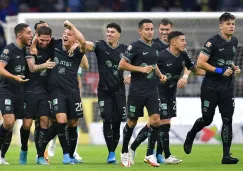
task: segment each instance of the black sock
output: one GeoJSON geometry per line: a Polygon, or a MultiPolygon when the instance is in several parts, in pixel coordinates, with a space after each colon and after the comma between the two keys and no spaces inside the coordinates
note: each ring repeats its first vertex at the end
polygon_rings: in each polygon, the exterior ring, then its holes
{"type": "Polygon", "coordinates": [[[58,123],[57,122],[53,122],[49,129],[49,141],[50,141],[56,136],[57,136],[58,123]]]}
{"type": "Polygon", "coordinates": [[[20,130],[21,142],[21,146],[22,144],[21,149],[23,151],[28,151],[28,141],[30,133],[30,130],[25,130],[23,127],[23,125],[20,130]]]}
{"type": "Polygon", "coordinates": [[[112,125],[109,123],[107,123],[103,122],[103,132],[106,143],[109,153],[112,152],[114,152],[114,145],[113,138],[112,125]]]}
{"type": "Polygon", "coordinates": [[[58,136],[63,152],[63,154],[65,154],[69,153],[69,136],[67,123],[58,123],[58,136]]]}
{"type": "Polygon", "coordinates": [[[221,132],[221,136],[223,145],[223,156],[225,157],[230,156],[230,150],[232,139],[232,124],[224,123],[223,124],[221,132]]]}
{"type": "Polygon", "coordinates": [[[133,142],[131,146],[131,149],[135,151],[139,145],[147,139],[148,135],[149,128],[148,128],[146,124],[140,131],[137,136],[135,140],[133,142]]]}
{"type": "Polygon", "coordinates": [[[159,134],[161,135],[160,139],[161,143],[163,146],[165,157],[166,159],[171,155],[170,150],[169,138],[170,124],[163,124],[165,125],[161,125],[159,131],[160,133],[159,134]]]}
{"type": "Polygon", "coordinates": [[[39,153],[39,145],[38,142],[39,144],[39,139],[40,125],[40,121],[39,120],[35,120],[35,125],[34,136],[34,140],[37,152],[38,155],[39,153]]]}
{"type": "Polygon", "coordinates": [[[127,125],[129,124],[126,124],[123,130],[123,140],[122,153],[128,153],[128,145],[130,141],[134,128],[135,127],[131,128],[127,125]]]}
{"type": "Polygon", "coordinates": [[[71,158],[74,158],[73,154],[74,156],[74,154],[77,142],[78,135],[77,130],[77,126],[73,127],[70,127],[68,128],[69,132],[70,149],[70,150],[69,154],[71,158]]]}
{"type": "Polygon", "coordinates": [[[5,158],[5,155],[8,150],[11,143],[12,137],[12,131],[10,131],[7,135],[5,141],[2,146],[1,153],[1,157],[4,158],[5,158]]]}
{"type": "Polygon", "coordinates": [[[146,156],[152,155],[153,153],[153,152],[157,138],[158,134],[158,127],[157,127],[150,125],[150,127],[148,133],[148,141],[147,152],[146,156]]]}
{"type": "Polygon", "coordinates": [[[114,145],[113,144],[114,150],[115,151],[119,142],[120,136],[120,128],[121,122],[115,122],[117,123],[113,123],[112,126],[113,137],[113,141],[114,145]]]}
{"type": "Polygon", "coordinates": [[[205,124],[203,120],[203,118],[198,118],[194,124],[190,132],[191,132],[193,136],[197,136],[195,135],[202,130],[205,126],[205,124]]]}
{"type": "Polygon", "coordinates": [[[3,123],[0,127],[0,147],[2,147],[2,146],[5,141],[7,135],[9,131],[10,130],[8,130],[3,127],[3,123]]]}
{"type": "Polygon", "coordinates": [[[162,125],[160,125],[158,131],[157,144],[156,156],[160,154],[162,155],[163,151],[163,145],[161,140],[160,142],[160,133],[161,131],[160,130],[162,129],[162,125]]]}
{"type": "Polygon", "coordinates": [[[46,129],[40,128],[39,135],[38,145],[39,145],[38,157],[44,157],[44,153],[47,145],[49,141],[48,142],[49,138],[49,129],[46,129]]]}

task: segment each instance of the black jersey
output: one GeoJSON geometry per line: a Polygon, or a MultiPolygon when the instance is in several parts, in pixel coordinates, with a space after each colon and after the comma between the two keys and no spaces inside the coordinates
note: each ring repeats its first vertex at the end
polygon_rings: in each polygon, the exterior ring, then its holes
{"type": "MultiPolygon", "coordinates": [[[[14,75],[25,75],[26,62],[25,59],[25,49],[22,49],[18,47],[16,43],[11,43],[5,47],[2,52],[0,57],[0,61],[6,63],[5,69],[10,73],[14,75]]],[[[14,80],[0,76],[0,94],[8,94],[16,96],[22,96],[22,94],[24,91],[24,83],[20,83],[14,80]]]]}
{"type": "MultiPolygon", "coordinates": [[[[215,67],[219,67],[221,68],[228,67],[232,67],[233,61],[234,61],[234,57],[236,53],[236,49],[238,44],[238,41],[233,35],[230,41],[227,40],[223,38],[221,34],[220,33],[210,38],[205,44],[201,51],[201,52],[209,57],[209,58],[207,62],[211,65],[215,67]]],[[[208,72],[207,71],[204,79],[202,85],[203,86],[210,88],[216,91],[222,91],[233,88],[233,75],[228,77],[223,76],[216,73],[208,72]]]]}
{"type": "Polygon", "coordinates": [[[158,68],[160,69],[161,73],[167,76],[167,81],[164,83],[160,83],[162,82],[158,81],[158,89],[161,97],[161,95],[170,98],[174,95],[175,95],[177,88],[177,83],[180,78],[182,73],[184,69],[184,67],[187,67],[188,70],[190,70],[195,67],[195,65],[193,61],[191,59],[187,52],[181,52],[179,56],[177,56],[173,55],[169,49],[168,47],[167,49],[161,52],[160,53],[158,61],[158,68]]]}
{"type": "MultiPolygon", "coordinates": [[[[129,45],[126,51],[123,56],[123,57],[133,65],[136,66],[148,66],[150,65],[154,67],[157,65],[157,61],[159,54],[159,48],[158,44],[154,43],[151,44],[153,45],[149,45],[143,42],[142,40],[139,40],[129,45]]],[[[154,69],[153,71],[148,74],[143,73],[139,72],[131,72],[131,81],[129,89],[129,93],[131,96],[131,94],[135,96],[145,96],[154,92],[157,91],[156,79],[157,77],[154,69]]]]}
{"type": "Polygon", "coordinates": [[[162,51],[169,47],[169,43],[165,42],[159,38],[155,38],[157,39],[152,40],[159,45],[160,52],[161,51],[162,51]]]}
{"type": "Polygon", "coordinates": [[[114,48],[108,45],[106,41],[102,40],[101,40],[94,42],[94,48],[93,50],[96,54],[98,67],[99,75],[99,79],[98,90],[107,91],[114,93],[120,93],[124,94],[125,92],[125,86],[123,82],[123,72],[122,70],[118,70],[119,63],[121,58],[120,54],[125,52],[127,46],[123,44],[119,44],[116,48],[114,48]]]}
{"type": "MultiPolygon", "coordinates": [[[[25,90],[26,92],[30,92],[38,94],[43,93],[47,93],[47,84],[49,79],[50,71],[51,70],[45,69],[44,69],[40,71],[32,73],[30,71],[28,67],[27,66],[26,73],[26,78],[30,79],[29,80],[25,85],[25,90]]],[[[26,51],[26,59],[30,58],[34,58],[35,60],[35,64],[38,65],[45,63],[50,57],[51,59],[53,54],[53,50],[50,46],[44,49],[37,46],[38,53],[39,54],[35,55],[30,54],[29,50],[26,51]]]]}
{"type": "Polygon", "coordinates": [[[49,86],[51,90],[56,90],[63,93],[70,93],[74,92],[79,91],[77,76],[78,69],[80,65],[80,63],[84,54],[80,52],[80,48],[76,48],[72,56],[69,56],[67,51],[63,49],[62,44],[62,40],[55,40],[53,44],[54,52],[53,51],[54,58],[54,62],[56,62],[56,66],[51,70],[50,75],[49,86]]]}

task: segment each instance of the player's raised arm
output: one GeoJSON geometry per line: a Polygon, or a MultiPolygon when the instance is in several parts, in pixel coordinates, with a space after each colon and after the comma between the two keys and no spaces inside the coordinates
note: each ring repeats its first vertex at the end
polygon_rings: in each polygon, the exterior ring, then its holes
{"type": "Polygon", "coordinates": [[[84,69],[89,69],[89,65],[88,60],[86,55],[85,54],[82,58],[80,65],[80,67],[82,67],[84,69]]]}
{"type": "Polygon", "coordinates": [[[69,29],[73,31],[76,38],[79,42],[81,46],[81,50],[84,54],[86,51],[86,41],[83,35],[72,23],[67,20],[64,22],[64,26],[69,29]]]}

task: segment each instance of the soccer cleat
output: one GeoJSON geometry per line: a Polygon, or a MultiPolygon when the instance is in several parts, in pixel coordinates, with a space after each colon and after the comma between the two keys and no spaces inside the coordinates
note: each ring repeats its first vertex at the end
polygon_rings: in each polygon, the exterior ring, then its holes
{"type": "Polygon", "coordinates": [[[49,165],[49,162],[48,164],[44,157],[39,157],[37,160],[37,164],[44,165],[49,165]]]}
{"type": "Polygon", "coordinates": [[[45,150],[44,154],[44,158],[49,165],[49,160],[48,151],[45,150]]]}
{"type": "Polygon", "coordinates": [[[27,157],[28,151],[22,151],[21,149],[19,159],[19,164],[23,165],[26,164],[27,164],[27,157]]]}
{"type": "Polygon", "coordinates": [[[54,157],[55,153],[56,145],[56,140],[51,140],[48,147],[48,154],[50,157],[54,157]]]}
{"type": "Polygon", "coordinates": [[[161,164],[164,164],[165,162],[165,158],[160,154],[159,154],[155,157],[157,158],[157,162],[161,164]]]}
{"type": "Polygon", "coordinates": [[[80,159],[76,159],[74,156],[73,160],[75,164],[82,163],[83,163],[82,157],[80,161],[80,159]]]}
{"type": "Polygon", "coordinates": [[[176,158],[175,156],[171,155],[166,159],[165,158],[164,163],[167,164],[178,164],[182,162],[182,160],[176,158]]]}
{"type": "Polygon", "coordinates": [[[75,158],[70,158],[70,164],[75,164],[74,159],[75,158]]]}
{"type": "Polygon", "coordinates": [[[111,164],[115,162],[116,162],[115,152],[114,154],[114,152],[110,152],[107,159],[107,163],[111,164]]]}
{"type": "Polygon", "coordinates": [[[82,161],[83,164],[83,160],[81,156],[76,152],[75,151],[74,155],[73,155],[76,160],[78,160],[82,161]]]}
{"type": "Polygon", "coordinates": [[[130,148],[129,149],[129,159],[132,165],[134,165],[135,161],[134,163],[135,154],[136,155],[135,151],[130,148]]]}
{"type": "Polygon", "coordinates": [[[226,157],[223,157],[222,161],[220,162],[223,164],[237,164],[239,160],[236,158],[234,158],[230,156],[226,157]]]}
{"type": "Polygon", "coordinates": [[[186,139],[184,143],[184,147],[183,145],[184,149],[184,150],[186,154],[190,154],[191,152],[193,143],[195,136],[194,137],[190,131],[187,133],[186,139]]]}
{"type": "Polygon", "coordinates": [[[6,165],[10,165],[9,164],[5,158],[0,158],[1,162],[0,160],[0,164],[6,165]]]}
{"type": "Polygon", "coordinates": [[[69,154],[64,154],[63,157],[63,164],[70,164],[70,158],[69,154]]]}
{"type": "Polygon", "coordinates": [[[156,157],[152,154],[153,155],[145,156],[145,158],[147,161],[147,163],[154,167],[159,167],[160,165],[157,161],[156,157]]]}
{"type": "Polygon", "coordinates": [[[131,167],[131,163],[129,159],[129,154],[127,153],[121,153],[121,165],[125,167],[131,167]]]}

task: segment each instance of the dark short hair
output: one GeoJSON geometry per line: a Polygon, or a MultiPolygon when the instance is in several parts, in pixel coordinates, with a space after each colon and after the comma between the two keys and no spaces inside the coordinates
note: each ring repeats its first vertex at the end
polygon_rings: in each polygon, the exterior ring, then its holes
{"type": "Polygon", "coordinates": [[[168,40],[169,44],[170,42],[173,38],[180,36],[185,34],[184,33],[177,31],[172,31],[172,32],[168,34],[168,40]]]}
{"type": "Polygon", "coordinates": [[[39,24],[47,23],[49,25],[47,22],[41,20],[35,24],[34,27],[35,31],[37,31],[37,28],[39,24]]]}
{"type": "Polygon", "coordinates": [[[236,17],[230,13],[226,12],[222,14],[219,19],[219,22],[222,23],[229,20],[235,20],[236,17]]]}
{"type": "Polygon", "coordinates": [[[48,35],[52,36],[52,32],[51,28],[50,28],[46,26],[42,26],[44,27],[40,27],[37,32],[38,36],[44,35],[48,35]]]}
{"type": "Polygon", "coordinates": [[[109,28],[115,28],[120,34],[122,31],[120,25],[119,25],[115,23],[110,23],[106,26],[107,30],[109,28]]]}
{"type": "Polygon", "coordinates": [[[138,24],[139,30],[143,25],[145,23],[152,23],[153,24],[152,20],[148,19],[142,19],[138,24]]]}
{"type": "Polygon", "coordinates": [[[17,36],[18,33],[22,32],[25,28],[29,27],[29,25],[25,23],[19,23],[21,24],[17,24],[14,29],[15,36],[17,36]]]}
{"type": "Polygon", "coordinates": [[[164,26],[171,24],[169,25],[173,26],[173,24],[171,20],[167,18],[164,18],[160,21],[159,26],[161,24],[162,25],[166,25],[164,26]]]}

